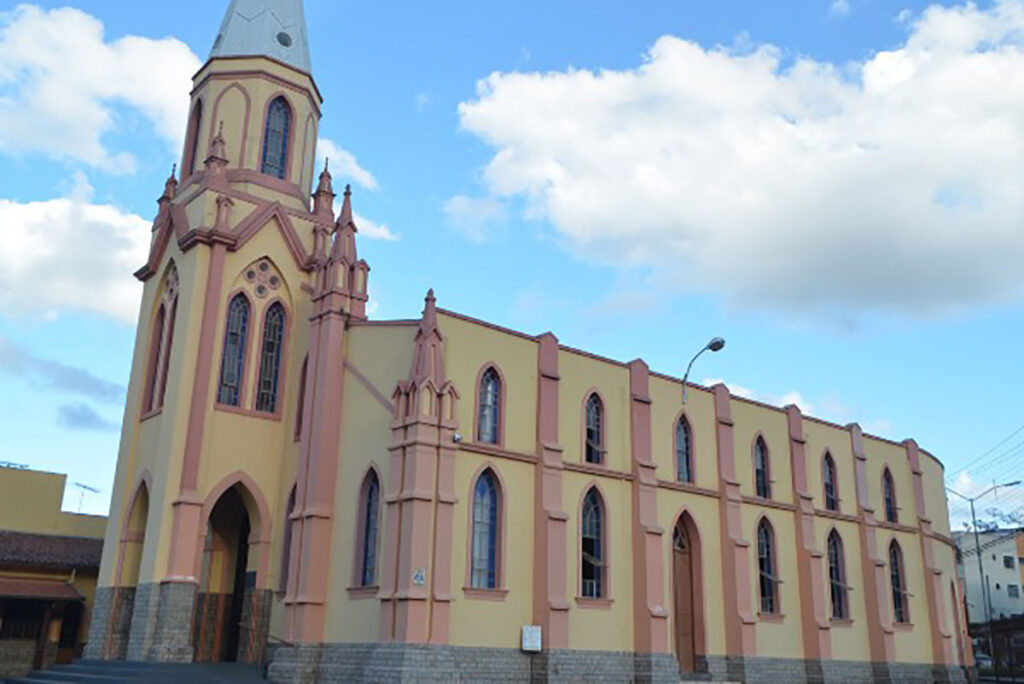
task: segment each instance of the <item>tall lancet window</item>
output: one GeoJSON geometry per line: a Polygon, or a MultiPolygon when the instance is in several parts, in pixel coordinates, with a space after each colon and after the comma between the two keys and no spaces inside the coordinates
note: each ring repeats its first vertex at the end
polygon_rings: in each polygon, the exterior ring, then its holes
{"type": "Polygon", "coordinates": [[[847,593],[848,589],[846,582],[844,552],[841,538],[836,530],[832,530],[829,535],[827,541],[828,562],[832,613],[832,620],[844,620],[849,617],[847,593]]]}
{"type": "Polygon", "coordinates": [[[889,469],[885,468],[883,475],[883,490],[885,514],[887,522],[894,523],[898,523],[898,509],[893,478],[889,469]]]}
{"type": "Polygon", "coordinates": [[[222,355],[222,362],[217,402],[237,407],[240,401],[241,381],[243,374],[250,307],[248,299],[241,293],[237,293],[229,303],[222,355]]]}
{"type": "Polygon", "coordinates": [[[826,454],[823,460],[823,483],[825,508],[830,511],[838,511],[837,479],[835,464],[833,459],[830,454],[826,454]]]}
{"type": "Polygon", "coordinates": [[[776,566],[774,539],[774,532],[767,519],[761,519],[757,529],[757,545],[759,578],[760,612],[764,614],[778,614],[778,581],[776,566]]]}
{"type": "Polygon", "coordinates": [[[256,403],[256,410],[268,413],[274,413],[277,407],[279,378],[286,319],[284,307],[280,302],[275,302],[267,310],[264,321],[263,338],[260,356],[260,364],[256,403]]]}
{"type": "Polygon", "coordinates": [[[289,133],[291,125],[291,109],[286,99],[282,95],[271,102],[268,108],[264,137],[261,172],[284,180],[286,174],[286,168],[288,155],[289,133]]]}
{"type": "Polygon", "coordinates": [[[379,482],[375,471],[371,470],[368,474],[364,486],[362,496],[363,510],[361,511],[363,522],[361,533],[362,543],[360,582],[361,586],[366,587],[374,586],[376,579],[377,553],[377,543],[379,520],[379,482]]]}
{"type": "Polygon", "coordinates": [[[586,416],[585,439],[585,462],[598,464],[602,463],[604,454],[603,411],[602,403],[597,394],[593,392],[587,400],[585,412],[586,416]]]}
{"type": "Polygon", "coordinates": [[[493,444],[498,444],[500,439],[501,381],[496,369],[492,367],[486,370],[480,381],[479,396],[478,441],[493,444]]]}
{"type": "Polygon", "coordinates": [[[902,552],[898,543],[894,539],[889,545],[889,559],[893,609],[893,616],[896,623],[903,624],[909,622],[908,593],[904,573],[902,552]]]}
{"type": "Polygon", "coordinates": [[[498,483],[494,472],[487,468],[479,477],[474,488],[473,498],[471,587],[479,589],[495,589],[498,585],[498,544],[500,495],[498,483]]]}
{"type": "Polygon", "coordinates": [[[607,592],[604,540],[604,512],[601,498],[596,488],[591,488],[584,499],[582,508],[581,569],[581,588],[583,598],[604,598],[607,592]]]}
{"type": "Polygon", "coordinates": [[[199,152],[199,134],[202,117],[202,113],[203,105],[202,100],[197,100],[193,110],[186,136],[186,157],[183,166],[182,180],[193,174],[197,163],[197,159],[199,152]]]}
{"type": "Polygon", "coordinates": [[[677,481],[688,483],[693,483],[692,452],[692,443],[691,430],[688,422],[685,417],[680,417],[676,427],[675,443],[677,472],[677,481]]]}
{"type": "Polygon", "coordinates": [[[757,496],[766,499],[771,498],[771,484],[769,459],[767,446],[762,436],[758,436],[755,441],[754,448],[755,492],[757,496]]]}

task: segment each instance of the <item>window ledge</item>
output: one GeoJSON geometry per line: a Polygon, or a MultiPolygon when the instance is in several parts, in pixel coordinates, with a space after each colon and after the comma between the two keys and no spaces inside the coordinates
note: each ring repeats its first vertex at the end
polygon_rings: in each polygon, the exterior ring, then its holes
{"type": "Polygon", "coordinates": [[[914,626],[913,623],[907,622],[902,623],[894,622],[893,627],[894,631],[908,632],[912,631],[914,626]]]}
{"type": "Polygon", "coordinates": [[[163,406],[144,413],[140,416],[139,421],[140,423],[161,414],[163,406]]]}
{"type": "Polygon", "coordinates": [[[281,415],[280,411],[274,413],[270,413],[218,403],[215,403],[214,410],[253,418],[275,422],[281,422],[281,415]]]}
{"type": "Polygon", "coordinates": [[[358,586],[348,587],[347,590],[348,594],[351,599],[365,599],[376,598],[380,588],[376,585],[372,585],[370,586],[358,586]]]}
{"type": "Polygon", "coordinates": [[[488,589],[468,587],[463,587],[464,596],[468,599],[493,601],[500,602],[504,602],[509,590],[502,588],[488,589]]]}
{"type": "Polygon", "coordinates": [[[836,619],[834,618],[830,620],[831,627],[851,627],[855,621],[851,618],[836,619]]]}
{"type": "Polygon", "coordinates": [[[609,610],[613,603],[613,599],[607,598],[600,598],[584,597],[576,596],[575,600],[578,606],[583,609],[598,609],[609,610]]]}
{"type": "Polygon", "coordinates": [[[785,614],[779,613],[766,613],[758,612],[758,620],[762,622],[777,623],[782,623],[785,619],[785,614]]]}

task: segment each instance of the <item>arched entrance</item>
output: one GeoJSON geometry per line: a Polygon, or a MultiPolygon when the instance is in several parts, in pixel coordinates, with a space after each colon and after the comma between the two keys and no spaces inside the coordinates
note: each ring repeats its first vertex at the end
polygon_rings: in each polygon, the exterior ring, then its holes
{"type": "Polygon", "coordinates": [[[222,492],[208,511],[206,532],[202,548],[202,559],[193,633],[194,660],[212,662],[254,661],[262,650],[266,620],[266,600],[270,592],[260,590],[257,580],[264,551],[260,535],[260,507],[248,489],[240,481],[222,492]]]}
{"type": "Polygon", "coordinates": [[[672,534],[672,575],[673,579],[675,648],[680,669],[683,673],[698,671],[698,656],[704,653],[703,606],[700,542],[696,526],[688,513],[683,513],[677,521],[672,534]]]}
{"type": "Polygon", "coordinates": [[[127,516],[124,521],[119,542],[117,566],[114,589],[109,617],[106,642],[103,646],[103,657],[110,659],[126,659],[134,607],[134,601],[140,575],[149,509],[149,491],[148,478],[145,474],[135,490],[127,516]]]}

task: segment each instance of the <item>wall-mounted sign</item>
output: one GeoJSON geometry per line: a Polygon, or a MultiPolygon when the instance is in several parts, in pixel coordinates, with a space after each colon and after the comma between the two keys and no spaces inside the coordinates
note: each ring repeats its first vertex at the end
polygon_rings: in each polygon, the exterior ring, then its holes
{"type": "Polygon", "coordinates": [[[527,652],[540,652],[542,649],[542,630],[541,626],[535,625],[524,625],[522,628],[522,651],[527,652]]]}
{"type": "Polygon", "coordinates": [[[413,584],[417,586],[424,586],[426,583],[426,573],[425,569],[421,568],[414,568],[412,578],[413,584]]]}

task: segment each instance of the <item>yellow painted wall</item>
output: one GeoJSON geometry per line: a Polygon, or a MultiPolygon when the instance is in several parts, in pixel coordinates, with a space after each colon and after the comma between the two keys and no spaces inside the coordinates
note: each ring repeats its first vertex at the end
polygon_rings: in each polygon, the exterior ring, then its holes
{"type": "Polygon", "coordinates": [[[759,619],[755,627],[758,654],[776,657],[803,658],[803,640],[799,638],[801,621],[801,603],[805,598],[798,579],[794,513],[787,511],[755,505],[744,505],[742,512],[743,531],[749,542],[749,562],[751,570],[750,582],[753,613],[757,615],[760,607],[758,581],[756,528],[760,519],[765,516],[772,525],[775,537],[776,571],[783,582],[778,588],[779,611],[782,621],[759,619]]]}
{"type": "MultiPolygon", "coordinates": [[[[676,481],[675,429],[677,420],[683,408],[680,384],[659,377],[651,376],[650,381],[652,436],[652,458],[658,464],[657,473],[659,480],[676,481]]],[[[696,479],[695,484],[708,489],[717,489],[717,458],[716,425],[713,396],[710,392],[691,388],[688,392],[685,415],[690,425],[693,452],[692,456],[696,479]]]]}
{"type": "Polygon", "coordinates": [[[532,624],[533,514],[533,464],[506,459],[498,459],[461,451],[456,461],[455,489],[458,500],[455,506],[452,552],[452,591],[455,597],[451,611],[451,638],[453,643],[469,646],[519,648],[521,626],[532,624]],[[473,491],[477,476],[488,466],[497,474],[502,485],[502,512],[505,517],[499,562],[504,559],[504,587],[508,592],[503,601],[468,598],[463,589],[470,586],[469,545],[473,491]]]}
{"type": "Polygon", "coordinates": [[[892,475],[897,496],[898,520],[900,524],[916,526],[918,522],[914,499],[912,475],[905,449],[901,446],[866,436],[864,443],[869,500],[875,511],[876,519],[885,521],[885,512],[882,489],[882,479],[884,467],[888,466],[892,475]]]}
{"type": "Polygon", "coordinates": [[[29,533],[98,538],[103,538],[107,517],[63,512],[61,508],[67,475],[60,474],[0,467],[0,529],[29,533]]]}
{"type": "Polygon", "coordinates": [[[826,452],[831,455],[836,467],[839,505],[839,512],[850,515],[858,515],[855,469],[850,433],[837,427],[810,420],[803,420],[803,427],[806,440],[807,482],[809,492],[814,498],[815,509],[825,510],[823,473],[822,466],[826,452]]]}
{"type": "Polygon", "coordinates": [[[584,463],[583,447],[585,422],[584,413],[584,404],[591,391],[596,389],[602,398],[604,413],[605,467],[617,471],[630,471],[631,465],[629,386],[629,371],[626,367],[604,362],[573,352],[562,349],[559,353],[559,430],[560,442],[563,448],[563,461],[571,463],[584,463]]]}
{"type": "MultiPolygon", "coordinates": [[[[335,496],[335,519],[330,560],[332,569],[328,590],[328,614],[324,637],[327,641],[350,642],[376,641],[379,633],[380,605],[375,598],[350,597],[348,588],[352,586],[357,540],[359,492],[371,463],[378,469],[381,479],[381,504],[378,528],[378,583],[381,568],[388,560],[382,555],[387,543],[384,500],[386,483],[392,475],[390,468],[391,411],[378,400],[352,372],[346,372],[343,391],[342,438],[339,457],[339,476],[335,496]]],[[[356,369],[389,401],[399,379],[407,376],[411,366],[415,325],[403,326],[354,326],[348,331],[347,347],[349,363],[356,369]]]]}
{"type": "Polygon", "coordinates": [[[891,584],[888,580],[888,551],[891,540],[896,539],[900,545],[904,560],[907,588],[911,595],[909,599],[910,613],[910,627],[896,626],[894,638],[896,653],[896,660],[904,662],[928,662],[932,659],[931,637],[929,622],[930,617],[928,608],[924,569],[919,538],[914,534],[879,530],[878,539],[882,558],[886,561],[887,596],[891,596],[891,584]]]}
{"type": "Polygon", "coordinates": [[[828,618],[832,617],[827,537],[834,528],[839,534],[842,543],[846,584],[850,586],[847,596],[849,623],[833,621],[830,633],[833,657],[845,660],[870,660],[870,648],[869,643],[865,585],[862,574],[860,540],[858,523],[832,520],[818,517],[815,521],[815,547],[822,552],[823,585],[828,618]]]}
{"type": "MultiPolygon", "coordinates": [[[[664,587],[665,607],[669,614],[669,638],[670,648],[675,649],[675,622],[673,594],[672,530],[684,510],[690,514],[698,528],[704,592],[702,597],[694,597],[703,601],[708,654],[725,655],[725,625],[721,597],[724,591],[721,567],[721,544],[718,501],[713,498],[663,489],[658,490],[658,522],[665,532],[663,536],[664,560],[664,587]]],[[[691,544],[696,545],[698,540],[691,539],[691,544]]]]}
{"type": "MultiPolygon", "coordinates": [[[[626,480],[598,479],[588,474],[565,472],[563,476],[563,505],[568,515],[567,566],[567,584],[570,603],[569,622],[569,648],[618,651],[632,650],[633,636],[632,582],[633,578],[632,565],[633,551],[631,539],[632,512],[631,505],[631,484],[626,480]],[[584,496],[593,482],[598,483],[605,506],[606,557],[609,563],[606,596],[613,601],[608,608],[582,608],[580,602],[581,505],[584,496]]],[[[560,366],[564,383],[566,376],[560,366]]]]}
{"type": "Polygon", "coordinates": [[[773,500],[791,503],[793,499],[787,418],[785,413],[750,402],[733,398],[730,403],[734,424],[734,434],[736,475],[741,484],[741,491],[744,496],[755,496],[753,457],[753,446],[756,436],[760,434],[764,437],[769,453],[769,475],[771,482],[771,496],[773,500]]]}
{"type": "Polygon", "coordinates": [[[446,337],[446,374],[460,391],[459,418],[460,432],[466,441],[477,441],[475,408],[478,393],[477,378],[484,366],[490,364],[495,364],[504,379],[505,399],[505,432],[502,446],[511,451],[533,454],[536,448],[537,363],[537,343],[533,340],[511,335],[495,329],[479,325],[441,313],[439,317],[439,326],[446,337]]]}

